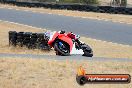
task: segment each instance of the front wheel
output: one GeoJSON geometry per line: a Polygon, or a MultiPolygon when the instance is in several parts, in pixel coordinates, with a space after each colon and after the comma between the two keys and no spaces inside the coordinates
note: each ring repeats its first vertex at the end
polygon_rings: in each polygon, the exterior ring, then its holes
{"type": "Polygon", "coordinates": [[[92,50],[88,45],[84,44],[80,47],[82,47],[84,53],[83,56],[90,57],[94,56],[93,55],[93,51],[92,50]]]}
{"type": "Polygon", "coordinates": [[[92,51],[91,53],[87,51],[84,51],[84,54],[81,56],[92,57],[93,55],[92,51]]]}
{"type": "Polygon", "coordinates": [[[56,41],[54,45],[54,49],[55,49],[58,54],[59,52],[59,55],[65,56],[69,56],[70,55],[70,51],[69,48],[65,42],[61,41],[56,41]]]}
{"type": "Polygon", "coordinates": [[[56,51],[56,53],[55,51],[56,55],[61,56],[62,54],[60,52],[56,51]]]}

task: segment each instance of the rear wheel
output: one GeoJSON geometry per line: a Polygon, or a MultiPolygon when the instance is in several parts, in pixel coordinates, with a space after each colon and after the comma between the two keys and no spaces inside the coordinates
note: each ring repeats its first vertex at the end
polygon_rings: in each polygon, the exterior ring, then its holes
{"type": "Polygon", "coordinates": [[[57,55],[68,56],[70,55],[70,51],[68,46],[65,42],[61,41],[56,41],[54,45],[54,49],[55,49],[57,55]]]}

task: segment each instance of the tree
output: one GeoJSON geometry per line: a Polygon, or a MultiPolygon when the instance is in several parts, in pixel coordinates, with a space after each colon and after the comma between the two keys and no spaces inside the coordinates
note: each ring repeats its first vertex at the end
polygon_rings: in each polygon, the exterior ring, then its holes
{"type": "Polygon", "coordinates": [[[88,4],[98,4],[98,0],[82,0],[83,3],[88,4]]]}
{"type": "Polygon", "coordinates": [[[121,6],[126,6],[127,4],[127,0],[121,0],[121,6]]]}
{"type": "Polygon", "coordinates": [[[126,6],[127,4],[127,0],[112,0],[112,4],[114,5],[121,6],[126,6]]]}

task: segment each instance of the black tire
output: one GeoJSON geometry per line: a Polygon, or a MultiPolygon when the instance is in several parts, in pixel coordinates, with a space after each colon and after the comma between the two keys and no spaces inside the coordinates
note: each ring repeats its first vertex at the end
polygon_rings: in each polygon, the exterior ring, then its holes
{"type": "Polygon", "coordinates": [[[90,57],[94,56],[93,55],[93,52],[91,48],[89,48],[91,47],[85,44],[84,43],[81,47],[84,53],[83,56],[90,57]]]}
{"type": "Polygon", "coordinates": [[[23,45],[23,41],[24,35],[23,37],[24,33],[25,32],[18,32],[17,35],[17,44],[22,47],[23,45]]]}
{"type": "Polygon", "coordinates": [[[37,38],[31,38],[29,44],[28,43],[29,47],[27,48],[32,48],[33,49],[37,48],[37,38]]]}
{"type": "Polygon", "coordinates": [[[19,32],[18,31],[17,36],[23,36],[24,34],[24,32],[19,32]]]}
{"type": "Polygon", "coordinates": [[[85,77],[81,75],[82,76],[76,76],[76,80],[79,85],[83,85],[86,84],[87,80],[86,77],[85,77]]]}
{"type": "Polygon", "coordinates": [[[60,53],[61,53],[62,56],[69,56],[70,54],[70,50],[68,46],[65,42],[61,41],[56,41],[54,44],[54,49],[60,53]],[[59,47],[59,42],[62,42],[66,49],[67,49],[66,52],[62,51],[59,47]]]}
{"type": "Polygon", "coordinates": [[[27,43],[29,44],[25,45],[29,48],[27,49],[35,49],[36,48],[36,44],[27,43]]]}
{"type": "Polygon", "coordinates": [[[60,52],[56,51],[56,53],[55,51],[56,55],[62,56],[62,54],[60,52]]]}
{"type": "Polygon", "coordinates": [[[42,33],[40,33],[36,35],[40,38],[43,38],[44,36],[44,34],[42,33]]]}
{"type": "Polygon", "coordinates": [[[25,32],[23,36],[25,37],[23,38],[28,37],[29,37],[33,34],[30,32],[25,32]]]}
{"type": "Polygon", "coordinates": [[[32,33],[31,36],[31,38],[38,38],[37,35],[37,33],[32,33]]]}
{"type": "Polygon", "coordinates": [[[21,39],[17,39],[16,43],[23,43],[23,40],[21,39]]]}
{"type": "Polygon", "coordinates": [[[24,44],[30,43],[30,40],[24,40],[23,43],[24,44]]]}
{"type": "Polygon", "coordinates": [[[92,57],[93,55],[93,53],[89,53],[88,51],[84,51],[84,54],[81,56],[92,57]]]}
{"type": "Polygon", "coordinates": [[[15,31],[9,31],[8,33],[10,38],[12,36],[15,34],[16,36],[17,32],[15,31]]]}
{"type": "Polygon", "coordinates": [[[39,38],[35,37],[31,37],[30,40],[37,40],[39,38]]]}
{"type": "Polygon", "coordinates": [[[17,39],[23,39],[23,36],[17,36],[17,39]]]}
{"type": "Polygon", "coordinates": [[[30,39],[31,38],[27,37],[25,39],[24,37],[23,44],[23,45],[27,45],[26,46],[30,43],[30,39]]]}
{"type": "Polygon", "coordinates": [[[31,41],[29,40],[24,40],[23,43],[29,43],[31,41]]]}
{"type": "Polygon", "coordinates": [[[10,31],[8,32],[9,36],[9,47],[11,45],[16,46],[17,34],[17,32],[15,31],[10,31]]]}
{"type": "Polygon", "coordinates": [[[25,32],[21,32],[17,33],[17,38],[21,38],[19,39],[23,38],[23,33],[25,32]]]}

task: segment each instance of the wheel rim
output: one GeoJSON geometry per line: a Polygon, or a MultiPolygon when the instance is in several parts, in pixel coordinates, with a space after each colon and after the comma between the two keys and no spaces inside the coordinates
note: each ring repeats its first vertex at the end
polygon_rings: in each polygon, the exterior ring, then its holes
{"type": "Polygon", "coordinates": [[[58,42],[59,49],[65,53],[68,53],[68,49],[67,49],[66,45],[61,42],[58,42]]]}

